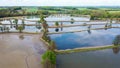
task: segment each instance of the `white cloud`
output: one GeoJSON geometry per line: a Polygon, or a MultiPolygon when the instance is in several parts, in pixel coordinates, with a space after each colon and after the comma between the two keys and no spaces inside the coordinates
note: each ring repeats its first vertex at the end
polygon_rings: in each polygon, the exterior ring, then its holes
{"type": "Polygon", "coordinates": [[[108,6],[106,5],[113,6],[120,6],[119,2],[120,4],[120,0],[0,0],[0,6],[108,6]]]}

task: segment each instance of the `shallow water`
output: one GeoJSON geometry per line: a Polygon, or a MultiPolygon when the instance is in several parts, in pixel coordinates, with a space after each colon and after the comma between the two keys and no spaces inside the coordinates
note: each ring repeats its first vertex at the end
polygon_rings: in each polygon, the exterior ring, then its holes
{"type": "Polygon", "coordinates": [[[41,61],[41,56],[46,50],[46,48],[45,48],[43,43],[40,41],[39,36],[40,35],[35,34],[37,35],[29,34],[24,34],[20,33],[22,34],[16,33],[7,33],[5,34],[0,34],[0,68],[24,68],[28,67],[33,68],[40,68],[42,67],[40,63],[41,61]]]}

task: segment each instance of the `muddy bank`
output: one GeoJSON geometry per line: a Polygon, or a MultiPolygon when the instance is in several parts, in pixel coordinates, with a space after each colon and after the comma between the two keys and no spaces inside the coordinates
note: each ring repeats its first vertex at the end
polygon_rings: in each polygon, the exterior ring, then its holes
{"type": "Polygon", "coordinates": [[[12,33],[8,34],[7,33],[3,34],[0,34],[0,68],[42,68],[41,63],[40,65],[41,59],[41,55],[46,51],[46,47],[44,46],[43,42],[40,41],[40,34],[28,34],[20,33],[22,34],[16,33],[12,33]]]}

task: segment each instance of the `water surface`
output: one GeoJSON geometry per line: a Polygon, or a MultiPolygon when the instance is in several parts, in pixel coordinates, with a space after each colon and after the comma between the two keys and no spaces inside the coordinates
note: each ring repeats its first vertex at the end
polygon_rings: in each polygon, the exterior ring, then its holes
{"type": "Polygon", "coordinates": [[[75,53],[69,54],[57,55],[57,68],[120,68],[120,63],[119,65],[120,61],[120,54],[119,52],[120,48],[115,48],[113,49],[109,49],[96,51],[84,52],[75,53]]]}

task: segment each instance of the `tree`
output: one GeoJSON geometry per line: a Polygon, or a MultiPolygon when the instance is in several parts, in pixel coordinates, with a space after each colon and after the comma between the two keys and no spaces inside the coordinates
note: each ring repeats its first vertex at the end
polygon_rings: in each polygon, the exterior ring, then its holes
{"type": "Polygon", "coordinates": [[[71,19],[71,24],[75,23],[74,22],[74,19],[72,17],[71,19]]]}
{"type": "Polygon", "coordinates": [[[24,30],[23,26],[19,25],[21,26],[18,26],[18,29],[20,33],[24,30]]]}
{"type": "Polygon", "coordinates": [[[91,19],[94,20],[98,19],[107,18],[108,16],[108,12],[103,10],[93,10],[92,12],[91,10],[90,16],[91,14],[91,19]]]}
{"type": "Polygon", "coordinates": [[[42,56],[42,62],[44,66],[44,68],[55,68],[56,60],[56,54],[52,51],[49,50],[45,52],[42,56]],[[48,65],[49,65],[49,66],[48,67],[48,65]]]}
{"type": "Polygon", "coordinates": [[[59,26],[59,23],[57,22],[55,22],[55,26],[59,26]]]}
{"type": "Polygon", "coordinates": [[[17,31],[18,28],[18,19],[14,19],[13,23],[15,23],[15,27],[17,31]]]}
{"type": "Polygon", "coordinates": [[[48,24],[47,24],[45,19],[43,18],[45,18],[41,13],[40,17],[40,21],[45,31],[48,32],[48,24]]]}
{"type": "Polygon", "coordinates": [[[24,30],[25,28],[25,23],[23,19],[22,21],[22,26],[24,30]]]}

